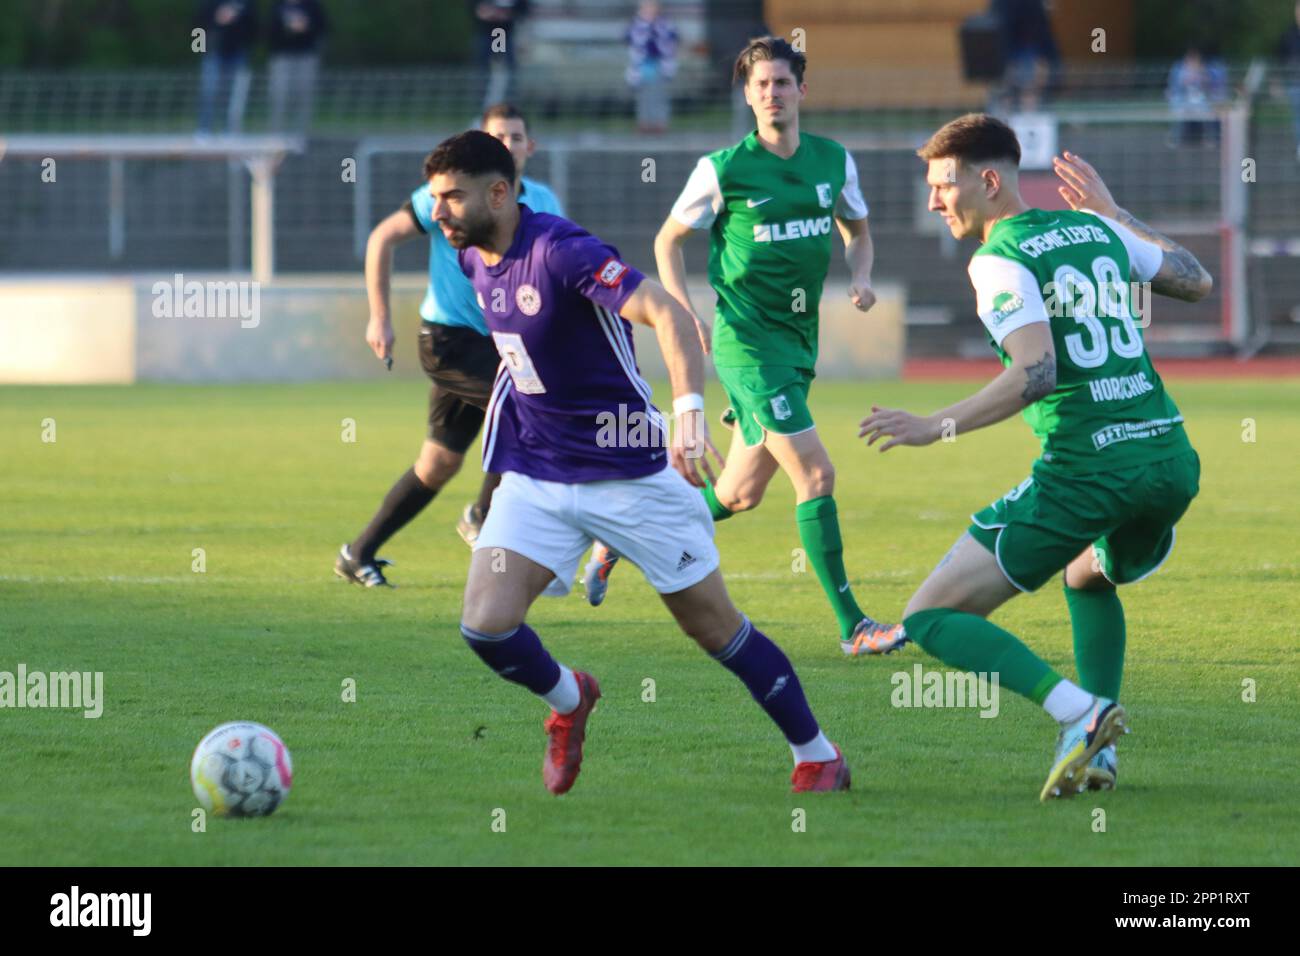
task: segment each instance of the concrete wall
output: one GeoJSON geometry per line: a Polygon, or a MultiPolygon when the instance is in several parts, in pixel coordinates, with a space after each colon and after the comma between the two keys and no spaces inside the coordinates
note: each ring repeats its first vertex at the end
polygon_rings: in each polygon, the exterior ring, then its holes
{"type": "MultiPolygon", "coordinates": [[[[138,381],[224,382],[365,379],[386,373],[363,341],[369,310],[361,277],[283,277],[263,286],[222,275],[174,275],[0,280],[0,383],[127,383],[138,381]]],[[[905,297],[902,285],[887,283],[878,287],[879,302],[868,315],[853,309],[843,283],[827,283],[822,299],[819,375],[830,378],[892,377],[898,375],[903,360],[905,297]]],[[[392,375],[421,377],[416,347],[423,280],[415,276],[396,277],[391,298],[396,338],[392,375]]],[[[652,330],[636,327],[637,354],[644,376],[656,380],[666,374],[652,330]]],[[[712,316],[714,296],[706,284],[692,287],[692,300],[703,316],[712,316]]]]}
{"type": "Polygon", "coordinates": [[[0,283],[0,382],[29,384],[46,383],[128,383],[136,380],[135,291],[132,280],[103,277],[87,277],[74,279],[6,280],[0,283]]]}

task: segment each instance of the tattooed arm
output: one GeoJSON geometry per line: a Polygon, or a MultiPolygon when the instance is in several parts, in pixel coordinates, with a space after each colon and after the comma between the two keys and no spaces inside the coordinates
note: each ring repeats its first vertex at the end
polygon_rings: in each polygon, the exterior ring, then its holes
{"type": "Polygon", "coordinates": [[[1156,293],[1185,301],[1196,301],[1210,294],[1213,287],[1212,277],[1189,251],[1177,243],[1138,220],[1130,213],[1120,207],[1116,221],[1127,227],[1138,236],[1156,244],[1165,252],[1159,269],[1151,279],[1151,289],[1156,293]]]}
{"type": "Polygon", "coordinates": [[[924,445],[1005,420],[1053,391],[1056,386],[1056,356],[1049,321],[1037,321],[1010,332],[1002,342],[1002,348],[1012,359],[1011,364],[977,393],[929,416],[920,417],[901,410],[872,407],[872,414],[860,423],[859,437],[868,437],[868,446],[883,437],[890,437],[878,450],[883,451],[897,445],[924,445]]]}
{"type": "Polygon", "coordinates": [[[1159,268],[1150,278],[1151,288],[1156,293],[1186,301],[1196,301],[1210,294],[1213,287],[1212,277],[1189,251],[1166,236],[1142,222],[1118,205],[1095,169],[1079,156],[1066,151],[1062,156],[1054,158],[1054,170],[1063,183],[1057,190],[1073,209],[1090,211],[1113,220],[1139,237],[1160,247],[1164,254],[1159,268]]]}

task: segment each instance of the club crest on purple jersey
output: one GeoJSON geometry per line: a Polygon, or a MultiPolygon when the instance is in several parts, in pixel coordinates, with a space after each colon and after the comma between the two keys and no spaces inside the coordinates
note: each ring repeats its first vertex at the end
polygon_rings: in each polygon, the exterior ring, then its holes
{"type": "Polygon", "coordinates": [[[541,309],[541,299],[537,289],[530,285],[524,283],[515,290],[515,301],[520,311],[529,316],[535,316],[541,309]]]}

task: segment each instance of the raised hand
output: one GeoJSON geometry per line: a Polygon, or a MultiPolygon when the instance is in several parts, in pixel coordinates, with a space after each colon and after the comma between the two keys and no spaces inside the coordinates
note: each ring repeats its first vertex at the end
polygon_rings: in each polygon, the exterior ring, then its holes
{"type": "Polygon", "coordinates": [[[1067,151],[1061,156],[1053,157],[1053,169],[1064,184],[1057,191],[1074,210],[1085,208],[1110,218],[1118,218],[1120,210],[1109,190],[1094,167],[1077,155],[1067,151]]]}

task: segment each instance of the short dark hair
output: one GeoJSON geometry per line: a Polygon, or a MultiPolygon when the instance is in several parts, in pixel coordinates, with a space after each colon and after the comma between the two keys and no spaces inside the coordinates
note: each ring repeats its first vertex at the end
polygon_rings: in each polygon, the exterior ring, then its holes
{"type": "Polygon", "coordinates": [[[780,37],[766,36],[752,39],[735,60],[733,75],[733,83],[738,82],[743,86],[747,82],[751,67],[755,62],[764,61],[785,60],[789,65],[797,84],[802,84],[807,61],[806,56],[793,48],[789,42],[780,37]]]}
{"type": "Polygon", "coordinates": [[[457,172],[475,176],[497,172],[508,182],[513,183],[515,179],[515,164],[507,147],[496,138],[479,130],[470,130],[455,135],[443,141],[424,160],[424,174],[426,180],[439,173],[457,172]]]}
{"type": "Polygon", "coordinates": [[[933,134],[916,153],[920,158],[927,161],[952,157],[965,165],[994,161],[1009,161],[1018,166],[1021,158],[1020,146],[1014,130],[1000,119],[984,113],[969,113],[950,121],[933,134]]]}
{"type": "Polygon", "coordinates": [[[524,123],[525,132],[528,128],[528,122],[525,116],[514,104],[507,102],[500,102],[488,106],[484,111],[480,121],[480,128],[486,127],[487,123],[493,119],[511,120],[518,119],[524,123]]]}

